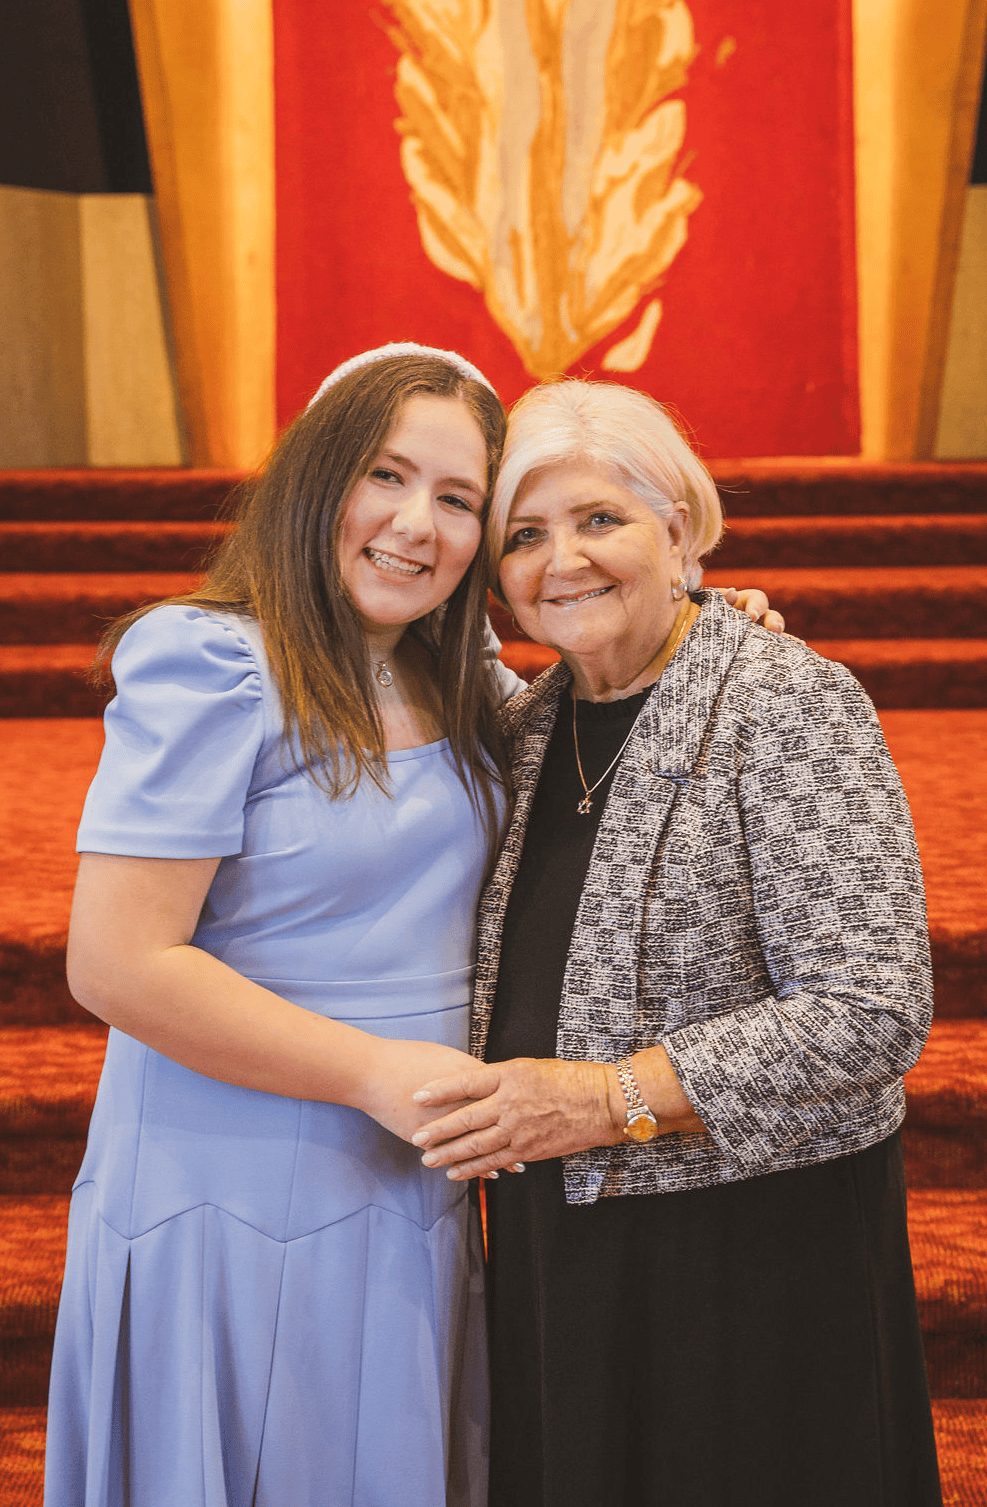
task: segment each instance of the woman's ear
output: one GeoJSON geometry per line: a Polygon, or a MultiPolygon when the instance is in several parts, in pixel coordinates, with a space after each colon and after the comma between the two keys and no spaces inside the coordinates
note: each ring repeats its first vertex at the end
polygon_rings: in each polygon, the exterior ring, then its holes
{"type": "Polygon", "coordinates": [[[668,531],[670,546],[680,560],[684,557],[689,518],[688,511],[685,505],[676,505],[670,515],[664,520],[668,531]]]}

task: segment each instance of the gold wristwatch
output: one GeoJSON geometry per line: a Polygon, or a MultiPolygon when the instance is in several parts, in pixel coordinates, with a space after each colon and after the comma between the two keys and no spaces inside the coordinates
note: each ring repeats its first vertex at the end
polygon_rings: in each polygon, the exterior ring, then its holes
{"type": "Polygon", "coordinates": [[[619,1061],[616,1065],[618,1077],[627,1107],[627,1118],[623,1130],[623,1135],[630,1140],[643,1143],[654,1139],[659,1133],[658,1123],[656,1117],[644,1101],[631,1066],[631,1057],[619,1061]]]}

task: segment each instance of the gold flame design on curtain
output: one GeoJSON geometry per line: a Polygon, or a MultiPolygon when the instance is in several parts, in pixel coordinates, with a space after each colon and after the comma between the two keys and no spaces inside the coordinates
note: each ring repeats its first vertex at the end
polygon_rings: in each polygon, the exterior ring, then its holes
{"type": "MultiPolygon", "coordinates": [[[[698,188],[675,171],[685,132],[685,103],[666,97],[683,85],[694,50],[692,19],[684,0],[390,0],[400,55],[396,81],[402,168],[412,191],[423,247],[438,268],[482,291],[491,315],[510,338],[531,374],[541,378],[564,370],[629,316],[671,263],[687,238],[687,219],[703,198],[698,188]]],[[[606,353],[603,366],[634,371],[646,358],[662,310],[657,299],[647,304],[635,332],[606,353]]]]}

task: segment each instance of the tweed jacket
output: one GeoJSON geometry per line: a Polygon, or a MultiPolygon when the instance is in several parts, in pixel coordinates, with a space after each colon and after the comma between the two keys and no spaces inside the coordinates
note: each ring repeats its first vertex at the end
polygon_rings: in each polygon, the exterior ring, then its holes
{"type": "MultiPolygon", "coordinates": [[[[931,1021],[931,975],[922,878],[908,806],[871,702],[850,673],[796,641],[766,633],[711,593],[700,592],[700,614],[644,706],[611,784],[581,898],[565,969],[556,1050],[562,1059],[609,1061],[660,1042],[709,1135],[667,1134],[649,1143],[596,1148],[564,1158],[566,1198],[580,1204],[608,1195],[669,1191],[718,1184],[824,1161],[867,1147],[894,1132],[905,1114],[902,1076],[919,1055],[931,1021]]],[[[493,1003],[503,924],[541,766],[570,673],[560,663],[503,708],[504,727],[514,743],[515,808],[500,857],[481,902],[472,1050],[482,1057],[493,1003]]]]}

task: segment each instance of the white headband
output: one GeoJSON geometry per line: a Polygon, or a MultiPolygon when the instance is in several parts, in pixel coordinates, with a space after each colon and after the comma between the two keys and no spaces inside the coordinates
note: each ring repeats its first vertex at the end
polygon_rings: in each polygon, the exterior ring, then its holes
{"type": "Polygon", "coordinates": [[[353,372],[378,361],[398,356],[423,356],[441,359],[454,367],[463,375],[486,386],[496,396],[495,389],[478,368],[456,352],[422,345],[412,342],[388,344],[362,353],[340,364],[325,378],[307,406],[311,407],[332,386],[353,372]]]}

